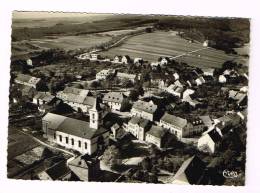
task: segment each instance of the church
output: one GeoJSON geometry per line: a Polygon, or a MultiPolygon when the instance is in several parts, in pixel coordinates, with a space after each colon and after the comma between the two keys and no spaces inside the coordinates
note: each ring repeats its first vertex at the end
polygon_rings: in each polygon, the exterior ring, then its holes
{"type": "Polygon", "coordinates": [[[66,148],[74,150],[79,152],[82,154],[86,154],[90,155],[94,154],[98,150],[102,149],[108,145],[109,139],[109,131],[103,127],[103,119],[105,115],[105,110],[100,107],[100,105],[96,99],[93,106],[89,111],[89,118],[90,116],[89,122],[75,119],[60,115],[51,113],[47,113],[42,120],[42,126],[44,135],[49,141],[57,144],[66,148]]]}

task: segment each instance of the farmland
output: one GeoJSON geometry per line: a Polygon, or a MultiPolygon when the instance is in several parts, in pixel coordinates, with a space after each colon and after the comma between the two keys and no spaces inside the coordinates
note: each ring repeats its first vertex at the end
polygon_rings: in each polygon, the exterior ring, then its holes
{"type": "Polygon", "coordinates": [[[92,34],[87,34],[89,35],[68,36],[53,36],[40,39],[25,40],[14,42],[13,41],[12,48],[12,54],[14,55],[25,54],[36,50],[41,51],[39,50],[54,48],[58,48],[66,50],[71,50],[83,48],[89,48],[96,45],[106,42],[112,39],[112,37],[104,35],[92,34]]]}
{"type": "Polygon", "coordinates": [[[134,57],[140,57],[148,61],[156,61],[160,56],[169,57],[173,57],[177,56],[196,50],[201,50],[186,55],[181,57],[177,57],[179,61],[185,62],[191,65],[202,67],[204,66],[209,67],[220,67],[224,62],[228,60],[232,60],[236,58],[236,56],[228,55],[222,51],[211,48],[202,49],[204,48],[201,43],[196,42],[192,43],[176,35],[175,31],[155,31],[157,32],[143,34],[130,38],[120,46],[111,49],[101,54],[109,57],[113,57],[116,55],[128,55],[133,58],[134,57]]]}

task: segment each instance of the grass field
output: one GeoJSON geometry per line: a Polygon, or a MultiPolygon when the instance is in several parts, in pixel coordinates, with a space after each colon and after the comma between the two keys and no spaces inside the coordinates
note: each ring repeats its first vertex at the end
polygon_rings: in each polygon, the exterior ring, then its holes
{"type": "MultiPolygon", "coordinates": [[[[201,43],[189,43],[188,41],[177,36],[175,32],[171,31],[167,32],[161,31],[157,31],[153,33],[148,33],[132,37],[125,42],[120,46],[111,49],[102,53],[102,54],[106,56],[113,57],[116,55],[128,55],[133,58],[136,57],[140,57],[146,60],[151,61],[156,61],[161,56],[165,56],[172,57],[180,55],[191,51],[198,50],[204,48],[201,43]]],[[[225,61],[234,59],[236,56],[227,55],[222,51],[211,48],[209,48],[184,56],[178,58],[178,59],[191,65],[202,67],[204,66],[211,67],[220,67],[225,61]]]]}
{"type": "Polygon", "coordinates": [[[44,49],[57,48],[63,49],[66,50],[71,50],[83,48],[89,48],[96,45],[106,42],[112,39],[112,37],[104,35],[94,34],[87,34],[89,35],[68,36],[53,36],[45,38],[39,39],[25,40],[14,42],[12,44],[12,54],[15,55],[26,54],[26,53],[38,50],[39,51],[44,49]]]}

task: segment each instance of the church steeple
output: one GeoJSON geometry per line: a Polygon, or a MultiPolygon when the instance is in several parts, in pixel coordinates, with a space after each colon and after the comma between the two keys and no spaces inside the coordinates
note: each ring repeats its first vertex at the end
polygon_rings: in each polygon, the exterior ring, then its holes
{"type": "Polygon", "coordinates": [[[95,98],[93,105],[91,109],[89,109],[90,123],[90,128],[98,129],[99,127],[102,123],[103,116],[102,115],[102,110],[98,101],[97,102],[97,98],[95,98]]]}

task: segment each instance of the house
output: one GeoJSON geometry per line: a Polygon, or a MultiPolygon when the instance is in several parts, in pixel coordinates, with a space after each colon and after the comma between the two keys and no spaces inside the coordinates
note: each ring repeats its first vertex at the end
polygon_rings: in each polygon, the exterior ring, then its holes
{"type": "Polygon", "coordinates": [[[185,98],[188,96],[189,96],[195,93],[195,91],[191,89],[187,88],[189,89],[186,89],[183,93],[182,97],[185,98]]]}
{"type": "Polygon", "coordinates": [[[220,82],[218,83],[226,83],[227,81],[227,79],[225,75],[219,75],[218,81],[220,82]]]}
{"type": "Polygon", "coordinates": [[[236,125],[240,124],[241,119],[239,115],[236,114],[238,113],[234,113],[230,114],[227,114],[223,116],[216,119],[214,119],[214,123],[217,124],[219,123],[224,126],[238,126],[236,125]]]}
{"type": "Polygon", "coordinates": [[[55,99],[55,96],[51,95],[51,93],[49,92],[38,92],[33,98],[33,103],[39,106],[44,104],[49,103],[55,99]]]}
{"type": "Polygon", "coordinates": [[[101,58],[102,57],[98,54],[92,53],[91,55],[90,53],[90,58],[88,59],[93,60],[97,60],[101,58]]]}
{"type": "Polygon", "coordinates": [[[90,54],[88,53],[82,53],[84,54],[80,54],[79,56],[76,56],[77,59],[82,60],[90,59],[90,54]]]}
{"type": "Polygon", "coordinates": [[[115,70],[111,69],[104,69],[102,70],[96,74],[96,79],[99,80],[104,80],[110,75],[114,75],[115,74],[115,70]]]}
{"type": "Polygon", "coordinates": [[[117,92],[108,92],[110,93],[106,93],[103,98],[103,102],[104,104],[108,104],[109,107],[113,110],[119,111],[124,110],[124,104],[125,106],[128,101],[127,98],[123,93],[117,92]]]}
{"type": "Polygon", "coordinates": [[[247,109],[245,109],[242,111],[237,112],[237,114],[242,120],[246,121],[247,119],[247,109]]]}
{"type": "Polygon", "coordinates": [[[85,155],[81,155],[72,160],[68,162],[68,166],[74,175],[76,175],[79,180],[82,181],[95,181],[99,178],[100,174],[100,160],[96,158],[92,158],[88,155],[86,153],[85,155]]]}
{"type": "Polygon", "coordinates": [[[179,139],[189,136],[192,134],[193,134],[193,130],[192,126],[187,120],[177,116],[166,113],[165,113],[160,120],[160,121],[159,125],[162,127],[167,129],[179,139]]]}
{"type": "Polygon", "coordinates": [[[167,133],[167,129],[166,129],[162,127],[153,125],[149,131],[148,130],[145,137],[145,141],[151,143],[155,145],[159,148],[162,148],[163,147],[163,143],[167,133]]]}
{"type": "Polygon", "coordinates": [[[204,131],[205,127],[204,123],[203,123],[202,119],[201,119],[198,117],[192,119],[190,119],[189,122],[192,126],[192,130],[190,134],[192,135],[196,135],[200,134],[204,131]]]}
{"type": "Polygon", "coordinates": [[[22,96],[26,96],[30,99],[34,99],[33,98],[37,93],[36,89],[34,87],[28,86],[23,85],[21,88],[21,92],[22,96]]]}
{"type": "Polygon", "coordinates": [[[49,168],[37,174],[37,177],[41,180],[49,180],[56,181],[54,180],[68,181],[71,177],[71,172],[69,168],[67,167],[66,162],[67,161],[63,160],[57,163],[56,163],[49,168]]]}
{"type": "Polygon", "coordinates": [[[56,97],[60,99],[65,103],[71,106],[74,110],[79,111],[81,111],[85,113],[93,106],[95,99],[95,97],[92,97],[92,93],[89,90],[76,88],[74,87],[66,87],[64,90],[57,93],[56,97]]]}
{"type": "Polygon", "coordinates": [[[182,99],[182,102],[186,102],[190,104],[189,105],[193,107],[194,108],[195,108],[202,103],[198,101],[199,100],[194,99],[189,95],[182,99]]]}
{"type": "Polygon", "coordinates": [[[86,154],[90,155],[94,154],[98,150],[102,149],[108,145],[109,135],[109,131],[103,127],[103,119],[105,114],[104,110],[100,106],[96,99],[93,107],[89,111],[89,118],[90,116],[89,122],[75,119],[55,114],[51,113],[47,113],[42,120],[42,126],[45,137],[51,142],[72,150],[80,152],[82,154],[86,154]]]}
{"type": "Polygon", "coordinates": [[[206,82],[204,78],[202,77],[203,76],[199,77],[196,79],[195,80],[197,86],[204,84],[206,82]]]}
{"type": "Polygon", "coordinates": [[[206,127],[211,128],[213,126],[214,122],[210,117],[209,115],[205,115],[203,116],[199,116],[200,120],[201,119],[203,123],[206,127]]]}
{"type": "Polygon", "coordinates": [[[113,62],[116,63],[121,63],[122,61],[122,56],[120,56],[116,55],[114,58],[113,62]]]}
{"type": "Polygon", "coordinates": [[[137,75],[133,74],[124,73],[118,72],[117,71],[116,76],[119,80],[129,80],[133,82],[134,83],[136,81],[137,77],[137,75]]]}
{"type": "Polygon", "coordinates": [[[134,116],[141,117],[145,119],[147,119],[151,121],[155,120],[154,119],[154,116],[157,109],[157,105],[156,105],[151,101],[147,102],[139,100],[140,101],[135,102],[132,107],[131,112],[130,112],[132,117],[134,116]]]}
{"type": "Polygon", "coordinates": [[[167,57],[164,57],[159,60],[161,67],[163,67],[167,65],[170,61],[171,60],[167,57]]]}
{"type": "Polygon", "coordinates": [[[14,81],[15,83],[27,86],[32,87],[36,89],[37,89],[38,86],[41,80],[42,79],[38,78],[28,75],[24,74],[18,74],[18,76],[16,77],[14,81]]]}
{"type": "Polygon", "coordinates": [[[195,155],[196,156],[193,156],[184,161],[183,163],[174,176],[172,183],[175,184],[192,185],[198,185],[202,184],[205,169],[206,165],[205,164],[200,158],[195,155]]]}
{"type": "Polygon", "coordinates": [[[206,132],[199,138],[197,146],[199,150],[205,152],[213,154],[218,146],[220,141],[222,140],[223,135],[221,131],[218,127],[216,127],[206,132]]]}
{"type": "Polygon", "coordinates": [[[179,96],[177,97],[181,98],[183,90],[184,90],[184,88],[180,86],[175,84],[172,84],[165,89],[166,91],[167,92],[175,96],[179,96]]]}
{"type": "Polygon", "coordinates": [[[178,73],[176,71],[173,75],[173,77],[176,79],[174,80],[179,80],[180,77],[178,73]]]}
{"type": "Polygon", "coordinates": [[[128,123],[125,128],[125,131],[130,133],[134,136],[139,140],[145,141],[145,135],[147,131],[150,127],[150,121],[146,119],[144,119],[140,117],[132,117],[128,123]]]}
{"type": "Polygon", "coordinates": [[[137,65],[141,65],[143,63],[143,59],[141,58],[134,58],[134,64],[137,65]]]}
{"type": "Polygon", "coordinates": [[[239,91],[231,90],[229,92],[229,98],[230,98],[236,101],[237,105],[241,107],[245,106],[247,103],[247,94],[243,92],[239,91]]]}
{"type": "Polygon", "coordinates": [[[112,125],[111,128],[111,132],[110,137],[115,140],[122,139],[124,137],[125,133],[122,127],[123,126],[121,126],[117,123],[116,123],[112,125]]]}
{"type": "Polygon", "coordinates": [[[214,73],[215,69],[213,68],[202,68],[201,70],[203,71],[203,75],[205,76],[209,76],[213,77],[214,75],[214,73]]]}
{"type": "Polygon", "coordinates": [[[131,61],[130,57],[128,55],[124,55],[121,60],[122,64],[129,64],[131,61]]]}

